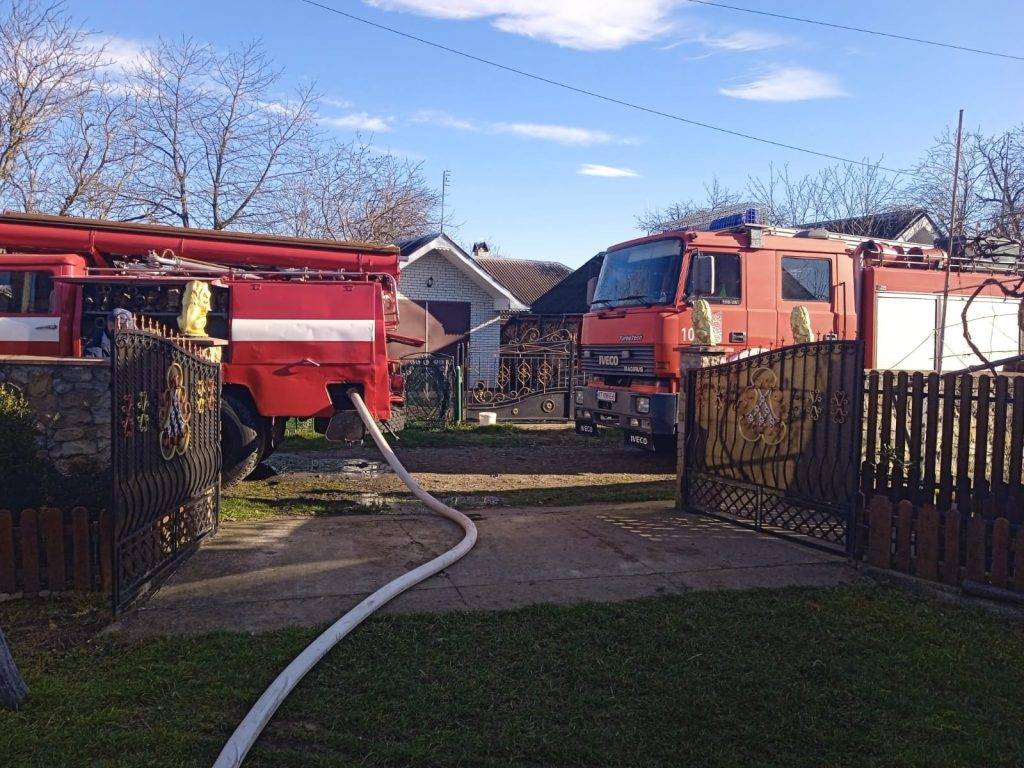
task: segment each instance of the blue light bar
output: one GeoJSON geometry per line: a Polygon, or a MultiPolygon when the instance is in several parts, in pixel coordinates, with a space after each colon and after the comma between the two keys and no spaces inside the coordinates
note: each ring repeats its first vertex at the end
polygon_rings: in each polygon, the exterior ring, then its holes
{"type": "Polygon", "coordinates": [[[744,211],[714,219],[707,225],[707,231],[717,231],[732,228],[746,224],[761,224],[758,209],[751,207],[744,211]]]}

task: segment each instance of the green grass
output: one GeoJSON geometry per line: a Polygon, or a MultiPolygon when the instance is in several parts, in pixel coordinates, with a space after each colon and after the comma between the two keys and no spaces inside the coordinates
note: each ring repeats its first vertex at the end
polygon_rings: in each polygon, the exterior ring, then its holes
{"type": "MultiPolygon", "coordinates": [[[[385,437],[392,446],[399,449],[476,447],[509,448],[529,446],[571,446],[583,447],[622,441],[621,433],[611,430],[602,430],[596,438],[577,436],[569,424],[561,428],[504,423],[489,425],[463,423],[450,425],[444,429],[436,429],[417,424],[410,424],[395,437],[385,431],[385,437]]],[[[338,447],[313,430],[311,421],[291,420],[288,425],[285,439],[281,446],[282,450],[336,451],[338,447]]],[[[369,437],[363,443],[370,444],[369,437]]]]}
{"type": "MultiPolygon", "coordinates": [[[[346,492],[331,488],[302,491],[302,495],[264,496],[246,494],[246,486],[241,486],[222,498],[220,520],[234,522],[253,522],[285,516],[330,516],[352,514],[374,514],[388,511],[398,505],[418,504],[412,494],[405,490],[384,493],[346,492]]],[[[439,492],[435,494],[445,503],[466,509],[486,507],[554,507],[667,500],[675,498],[675,482],[659,481],[603,484],[580,486],[524,488],[496,491],[461,491],[439,492]]]]}
{"type": "MultiPolygon", "coordinates": [[[[359,493],[350,498],[310,498],[306,497],[268,498],[258,498],[242,496],[222,497],[220,521],[241,522],[252,522],[286,516],[328,516],[350,514],[372,514],[386,510],[389,499],[376,498],[373,502],[365,501],[359,493]]],[[[413,501],[411,494],[403,494],[403,501],[413,501]]]]}
{"type": "MultiPolygon", "coordinates": [[[[847,588],[705,593],[619,604],[531,608],[508,613],[374,617],[334,650],[285,703],[246,762],[246,766],[687,766],[781,768],[908,766],[1019,766],[1024,763],[1024,633],[1019,622],[915,599],[890,589],[847,588]]],[[[294,629],[257,636],[223,634],[133,642],[104,635],[71,649],[43,650],[14,628],[11,639],[33,695],[21,713],[0,713],[0,763],[6,766],[208,766],[241,716],[273,676],[315,633],[294,629]]],[[[0,625],[9,624],[8,607],[0,605],[0,625]]]]}

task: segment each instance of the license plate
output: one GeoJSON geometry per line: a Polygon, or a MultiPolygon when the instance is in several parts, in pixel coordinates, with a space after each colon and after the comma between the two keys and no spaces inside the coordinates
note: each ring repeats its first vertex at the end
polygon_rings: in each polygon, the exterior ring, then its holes
{"type": "Polygon", "coordinates": [[[613,391],[603,391],[599,390],[596,395],[596,399],[600,402],[605,402],[614,403],[617,397],[617,393],[613,391]]]}
{"type": "Polygon", "coordinates": [[[583,435],[596,436],[597,432],[596,426],[592,423],[588,422],[576,422],[575,427],[576,433],[583,435]]]}

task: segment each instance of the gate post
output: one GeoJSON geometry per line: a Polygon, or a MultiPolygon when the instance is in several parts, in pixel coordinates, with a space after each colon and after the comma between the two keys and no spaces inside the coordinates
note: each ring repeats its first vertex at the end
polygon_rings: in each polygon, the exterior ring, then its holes
{"type": "Polygon", "coordinates": [[[731,348],[715,346],[687,345],[675,348],[680,354],[680,387],[677,399],[677,464],[676,509],[683,512],[686,506],[687,463],[688,465],[687,445],[693,425],[692,421],[695,375],[696,371],[722,363],[726,355],[732,352],[731,348]]]}
{"type": "Polygon", "coordinates": [[[457,362],[454,367],[455,383],[454,416],[454,423],[458,424],[462,424],[464,420],[464,380],[462,364],[457,362]]]}

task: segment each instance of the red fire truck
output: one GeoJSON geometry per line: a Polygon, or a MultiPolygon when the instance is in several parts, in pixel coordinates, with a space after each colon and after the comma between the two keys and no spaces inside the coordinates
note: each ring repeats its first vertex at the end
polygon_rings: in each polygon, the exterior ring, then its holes
{"type": "Polygon", "coordinates": [[[113,309],[125,309],[176,330],[185,288],[191,281],[203,281],[211,290],[206,333],[229,342],[223,349],[222,445],[225,483],[246,477],[282,440],[287,417],[314,418],[318,429],[343,435],[353,437],[363,427],[344,392],[355,386],[376,419],[390,418],[392,404],[402,401],[402,380],[386,353],[388,337],[398,327],[397,300],[398,251],[396,247],[11,213],[0,215],[0,355],[82,356],[90,338],[101,332],[113,309]]]}
{"type": "MultiPolygon", "coordinates": [[[[586,384],[575,391],[575,423],[580,434],[595,434],[600,427],[623,430],[627,443],[653,451],[674,446],[679,385],[679,347],[694,343],[693,306],[699,297],[711,306],[711,323],[732,358],[794,343],[791,318],[794,307],[806,307],[816,339],[864,339],[867,367],[934,371],[940,354],[947,372],[978,363],[963,334],[961,317],[969,297],[987,277],[1009,278],[1022,271],[1019,252],[985,261],[953,257],[943,349],[939,344],[945,273],[944,251],[918,244],[856,238],[818,230],[799,230],[731,222],[717,231],[669,231],[615,245],[606,252],[588,313],[583,320],[580,355],[586,384]]],[[[1021,305],[994,285],[983,287],[968,311],[971,337],[989,360],[1013,357],[1023,350],[1018,321],[1021,305]]]]}

